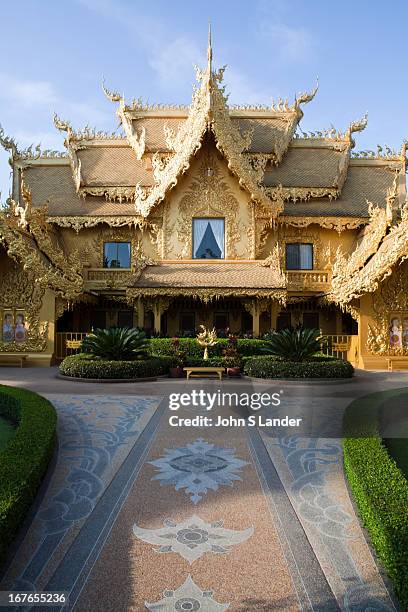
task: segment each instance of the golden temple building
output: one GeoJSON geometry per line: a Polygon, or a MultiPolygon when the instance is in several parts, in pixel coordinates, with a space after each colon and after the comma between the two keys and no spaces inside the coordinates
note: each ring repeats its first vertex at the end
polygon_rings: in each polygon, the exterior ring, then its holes
{"type": "Polygon", "coordinates": [[[9,152],[12,171],[12,194],[0,214],[0,362],[24,355],[27,363],[49,365],[64,357],[68,343],[96,327],[137,326],[160,335],[193,335],[200,324],[257,338],[269,330],[299,325],[320,328],[322,334],[336,339],[353,363],[362,368],[386,368],[391,356],[397,368],[408,358],[408,206],[406,202],[406,142],[397,153],[389,149],[356,153],[354,137],[366,127],[367,117],[351,123],[346,131],[329,130],[304,134],[298,126],[306,105],[312,101],[318,89],[297,95],[293,103],[281,100],[269,106],[229,106],[223,83],[224,69],[213,69],[211,41],[205,70],[196,69],[197,81],[190,106],[146,105],[139,99],[128,105],[121,94],[103,89],[116,108],[123,132],[110,134],[88,128],[77,130],[55,115],[55,127],[64,133],[66,150],[62,153],[31,148],[23,151],[1,129],[0,142],[9,152]]]}

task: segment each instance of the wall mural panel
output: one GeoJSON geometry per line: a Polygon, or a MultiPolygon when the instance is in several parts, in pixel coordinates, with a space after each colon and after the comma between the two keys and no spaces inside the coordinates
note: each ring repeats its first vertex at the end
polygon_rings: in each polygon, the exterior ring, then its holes
{"type": "Polygon", "coordinates": [[[369,352],[377,355],[392,354],[408,355],[408,295],[406,289],[408,282],[408,264],[404,261],[400,266],[396,267],[391,274],[380,286],[372,296],[372,305],[374,313],[374,321],[368,328],[367,348],[369,352]]]}
{"type": "Polygon", "coordinates": [[[29,351],[36,352],[46,350],[48,323],[40,324],[40,311],[44,294],[44,289],[34,282],[33,276],[17,264],[12,263],[8,270],[2,277],[0,281],[0,315],[1,325],[0,352],[25,352],[29,351]]]}

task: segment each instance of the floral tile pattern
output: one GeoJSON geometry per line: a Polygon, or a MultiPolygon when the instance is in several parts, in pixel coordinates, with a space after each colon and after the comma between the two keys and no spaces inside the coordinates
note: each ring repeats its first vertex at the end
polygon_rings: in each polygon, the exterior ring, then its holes
{"type": "Polygon", "coordinates": [[[54,553],[63,545],[64,539],[72,529],[90,516],[114,473],[113,465],[116,460],[119,466],[135,443],[139,435],[160,403],[160,397],[148,396],[88,395],[73,395],[47,394],[47,398],[53,403],[58,413],[58,435],[59,439],[58,462],[46,495],[38,511],[32,528],[35,532],[36,547],[29,562],[21,574],[14,579],[13,588],[17,590],[38,590],[37,585],[54,553]]]}
{"type": "Polygon", "coordinates": [[[176,491],[184,488],[194,504],[198,503],[209,490],[217,491],[220,485],[232,485],[234,481],[241,480],[237,473],[247,462],[235,457],[235,449],[216,446],[215,444],[207,443],[203,438],[199,438],[186,446],[172,449],[165,449],[165,455],[159,459],[149,462],[161,471],[151,480],[159,480],[161,484],[174,485],[176,491]]]}
{"type": "Polygon", "coordinates": [[[163,593],[163,599],[155,603],[151,603],[145,602],[146,608],[151,611],[170,612],[194,611],[201,610],[207,612],[215,612],[229,609],[229,604],[221,604],[212,599],[213,591],[202,591],[194,582],[189,574],[184,584],[175,591],[167,590],[163,593]]]}
{"type": "Polygon", "coordinates": [[[145,542],[158,546],[155,552],[164,553],[173,552],[179,554],[191,564],[207,552],[218,554],[226,554],[230,552],[229,548],[247,540],[253,533],[254,529],[251,527],[241,531],[223,528],[223,520],[211,523],[207,523],[198,516],[194,514],[192,517],[178,524],[167,518],[163,523],[165,527],[157,529],[144,529],[135,524],[133,528],[134,535],[145,542]]]}

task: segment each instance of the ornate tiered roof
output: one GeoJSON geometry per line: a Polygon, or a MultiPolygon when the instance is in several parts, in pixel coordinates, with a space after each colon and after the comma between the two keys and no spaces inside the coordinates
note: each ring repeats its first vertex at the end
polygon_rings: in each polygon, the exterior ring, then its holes
{"type": "MultiPolygon", "coordinates": [[[[117,217],[147,217],[178,183],[209,136],[244,190],[270,217],[294,224],[316,221],[324,225],[324,218],[338,219],[338,228],[354,227],[369,220],[369,201],[385,209],[387,191],[392,187],[395,172],[405,173],[405,149],[400,153],[379,147],[377,152],[354,153],[353,134],[365,128],[368,117],[352,122],[343,134],[334,129],[306,134],[297,128],[303,113],[302,107],[314,98],[318,86],[311,92],[299,94],[292,104],[281,99],[269,106],[229,106],[223,83],[224,68],[214,70],[212,64],[212,45],[209,37],[207,65],[204,70],[195,69],[198,83],[190,106],[147,105],[138,99],[127,105],[123,96],[104,87],[106,96],[118,106],[117,112],[123,131],[119,134],[102,133],[88,128],[76,131],[70,123],[55,116],[55,126],[65,133],[66,155],[43,151],[39,147],[21,152],[13,140],[7,138],[0,131],[0,141],[11,153],[13,165],[23,170],[24,179],[32,192],[33,206],[48,205],[49,219],[66,226],[70,217],[76,225],[87,219],[98,218],[112,224],[117,217]]],[[[405,198],[401,188],[397,199],[400,206],[405,198]]]]}

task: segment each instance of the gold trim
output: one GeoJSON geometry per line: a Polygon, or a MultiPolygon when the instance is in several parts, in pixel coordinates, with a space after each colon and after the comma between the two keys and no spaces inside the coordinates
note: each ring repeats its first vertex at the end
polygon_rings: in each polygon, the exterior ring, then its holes
{"type": "Polygon", "coordinates": [[[179,219],[177,227],[177,236],[180,243],[184,245],[179,258],[193,258],[192,247],[193,219],[201,217],[216,218],[225,218],[225,258],[232,259],[237,259],[236,245],[240,239],[240,233],[237,218],[239,211],[239,203],[229,190],[227,184],[222,178],[215,156],[209,155],[203,159],[200,167],[199,176],[193,180],[187,192],[179,202],[179,219]],[[207,171],[210,167],[213,175],[208,176],[207,171]]]}
{"type": "Polygon", "coordinates": [[[161,287],[155,288],[135,288],[127,288],[126,293],[128,301],[131,305],[139,298],[155,298],[163,296],[171,298],[180,297],[188,297],[201,300],[205,303],[215,300],[227,297],[247,297],[276,299],[283,303],[285,302],[287,294],[286,290],[282,289],[262,289],[256,288],[252,289],[240,288],[187,288],[183,287],[177,288],[165,288],[161,287]]]}
{"type": "MultiPolygon", "coordinates": [[[[197,80],[202,84],[195,90],[187,119],[182,123],[176,135],[167,130],[167,139],[173,148],[174,154],[164,162],[157,152],[153,157],[152,161],[155,171],[155,183],[151,189],[143,189],[139,182],[136,186],[136,195],[135,204],[137,213],[146,217],[153,207],[165,198],[168,192],[176,186],[180,177],[189,169],[192,158],[201,147],[205,133],[210,130],[214,135],[216,146],[226,159],[229,169],[238,179],[240,186],[248,191],[252,200],[271,204],[261,183],[267,158],[258,159],[254,167],[250,160],[243,154],[250,146],[252,138],[252,131],[241,133],[230,117],[224,90],[220,85],[223,79],[224,68],[214,73],[209,62],[206,71],[196,70],[197,80]]],[[[271,208],[271,215],[276,216],[283,208],[279,200],[271,208]]],[[[302,112],[297,108],[296,116],[302,112]]]]}
{"type": "Polygon", "coordinates": [[[60,227],[76,230],[77,234],[80,230],[92,228],[100,224],[105,224],[111,227],[123,227],[125,226],[144,229],[149,226],[149,221],[142,217],[134,215],[136,216],[47,216],[47,223],[54,224],[60,227]]]}
{"type": "Polygon", "coordinates": [[[310,226],[308,225],[316,224],[325,229],[332,229],[340,233],[347,230],[353,230],[358,228],[363,225],[366,225],[369,221],[369,219],[365,217],[333,217],[327,216],[305,217],[295,217],[284,215],[280,215],[277,220],[278,224],[302,228],[310,226]]]}

